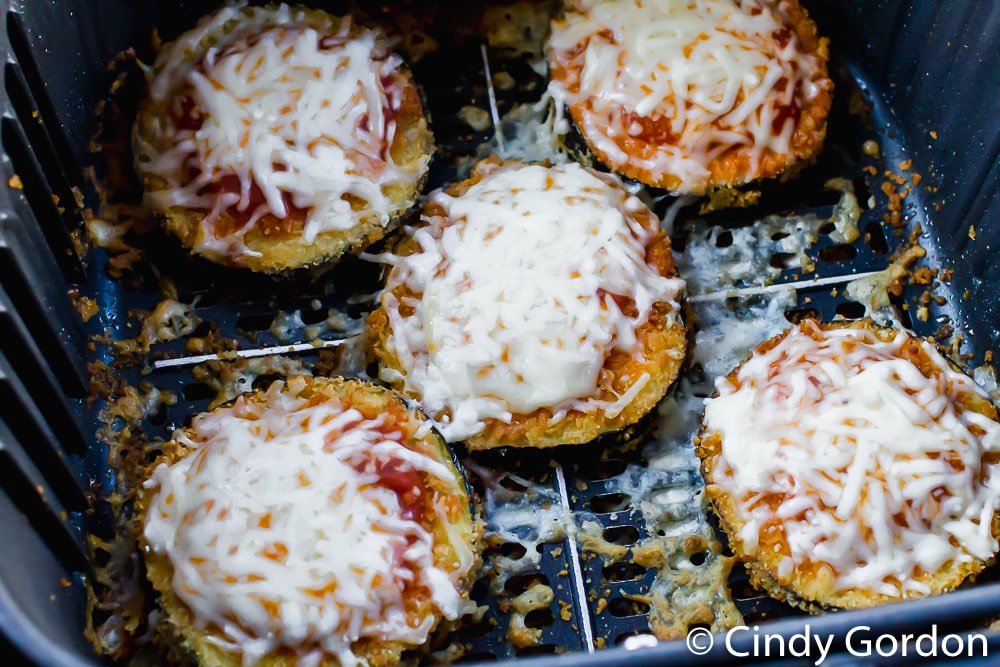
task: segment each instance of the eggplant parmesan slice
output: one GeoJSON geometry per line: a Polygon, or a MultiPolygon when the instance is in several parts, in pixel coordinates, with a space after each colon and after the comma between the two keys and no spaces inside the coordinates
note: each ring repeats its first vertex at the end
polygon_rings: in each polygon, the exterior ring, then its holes
{"type": "Polygon", "coordinates": [[[738,558],[746,560],[753,582],[773,596],[810,610],[864,607],[941,593],[955,588],[995,560],[1000,532],[1000,427],[995,406],[972,379],[954,369],[931,342],[867,322],[823,325],[809,320],[758,346],[732,374],[718,380],[716,396],[706,401],[699,451],[709,496],[738,558]]]}
{"type": "Polygon", "coordinates": [[[173,235],[195,254],[226,265],[271,273],[322,263],[356,251],[383,237],[416,202],[434,146],[418,90],[399,56],[392,52],[382,34],[353,22],[350,16],[336,17],[319,10],[284,5],[250,6],[239,3],[225,6],[176,39],[164,45],[148,75],[147,94],[141,104],[133,130],[134,161],[145,190],[145,201],[173,235]]]}
{"type": "Polygon", "coordinates": [[[616,178],[573,164],[550,166],[493,158],[479,162],[469,179],[432,194],[423,209],[420,224],[403,237],[391,255],[380,307],[368,319],[368,334],[382,380],[418,400],[449,441],[464,440],[471,449],[511,446],[544,447],[588,442],[600,434],[635,423],[663,397],[679,372],[685,351],[685,331],[678,302],[685,284],[676,275],[670,244],[653,213],[616,178]]]}
{"type": "Polygon", "coordinates": [[[828,43],[796,0],[572,0],[552,23],[547,49],[552,94],[561,107],[564,103],[591,151],[611,170],[646,184],[679,193],[701,193],[715,186],[736,186],[760,179],[774,177],[813,159],[822,150],[833,85],[827,74],[828,43]]]}
{"type": "Polygon", "coordinates": [[[241,397],[229,405],[196,416],[190,427],[178,430],[152,469],[139,498],[141,545],[150,582],[159,593],[163,614],[158,631],[203,665],[395,665],[404,651],[421,648],[439,623],[451,623],[470,610],[468,590],[478,565],[481,524],[472,519],[466,485],[443,440],[425,419],[390,390],[355,380],[295,376],[241,397]]]}

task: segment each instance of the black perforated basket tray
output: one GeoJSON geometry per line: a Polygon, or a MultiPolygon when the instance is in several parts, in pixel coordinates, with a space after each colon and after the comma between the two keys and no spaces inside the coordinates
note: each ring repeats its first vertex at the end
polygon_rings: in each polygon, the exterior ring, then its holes
{"type": "MultiPolygon", "coordinates": [[[[156,307],[168,279],[181,303],[193,303],[203,324],[250,350],[339,335],[324,324],[331,308],[362,315],[367,302],[353,298],[377,287],[377,269],[352,259],[322,277],[280,281],[234,273],[190,258],[169,243],[150,242],[136,270],[111,278],[108,252],[73,242],[84,227],[84,209],[99,210],[93,176],[108,168],[91,150],[100,106],[117,75],[128,74],[128,65],[110,66],[116,55],[131,47],[148,59],[153,26],[166,39],[192,24],[210,3],[113,0],[6,0],[0,31],[0,49],[4,53],[0,191],[0,643],[0,651],[42,665],[107,665],[85,638],[87,587],[106,556],[86,536],[110,537],[115,511],[106,501],[117,477],[99,428],[120,429],[123,423],[101,421],[106,402],[88,396],[92,362],[111,362],[110,342],[134,338],[144,313],[156,307]],[[300,319],[279,335],[271,326],[277,313],[299,312],[300,319]],[[97,313],[84,321],[77,307],[96,303],[97,313]]],[[[672,229],[675,251],[704,240],[724,249],[736,232],[773,213],[831,218],[840,196],[823,185],[832,177],[846,179],[861,204],[858,242],[838,243],[824,230],[806,252],[819,279],[882,270],[915,238],[928,253],[918,264],[940,270],[930,285],[908,285],[888,306],[900,322],[922,335],[938,334],[969,369],[990,360],[1000,334],[1000,6],[987,2],[842,1],[806,3],[822,32],[830,36],[837,89],[826,153],[796,181],[766,185],[755,208],[698,215],[697,207],[682,207],[672,229]],[[878,142],[878,156],[861,151],[866,139],[878,142]]],[[[753,638],[766,633],[786,639],[805,633],[834,636],[832,664],[860,659],[846,653],[849,629],[867,625],[865,636],[980,632],[1000,656],[1000,634],[987,629],[1000,614],[1000,586],[993,568],[961,592],[872,610],[806,616],[751,589],[741,566],[735,566],[725,585],[750,632],[734,633],[729,651],[718,627],[713,650],[698,657],[686,646],[683,634],[704,624],[692,615],[671,640],[652,641],[653,591],[682,572],[702,572],[725,559],[724,546],[677,547],[669,531],[700,503],[700,479],[690,457],[673,469],[650,469],[649,443],[659,437],[648,420],[630,432],[577,449],[464,457],[472,485],[486,491],[477,470],[493,471],[494,497],[518,493],[555,524],[505,523],[487,513],[490,537],[483,576],[472,592],[487,613],[454,639],[463,646],[465,663],[515,658],[563,665],[741,661],[785,656],[754,651],[753,638]],[[538,586],[552,594],[531,604],[520,618],[530,639],[512,642],[514,609],[538,586]],[[636,556],[650,544],[667,554],[658,566],[636,556]],[[657,507],[653,494],[671,490],[681,494],[657,507]]],[[[425,28],[440,46],[415,64],[441,148],[427,189],[441,185],[491,137],[492,129],[475,132],[461,120],[461,107],[490,108],[483,63],[512,75],[517,87],[496,91],[498,112],[537,100],[545,81],[520,58],[490,46],[474,28],[482,9],[462,3],[409,3],[437,18],[425,28]]],[[[184,355],[184,340],[159,344],[143,362],[117,365],[114,374],[127,385],[173,392],[179,400],[149,413],[138,426],[146,440],[160,439],[208,404],[215,392],[184,365],[150,370],[149,359],[184,355]]],[[[785,316],[857,319],[865,309],[829,285],[800,288],[785,316]]],[[[779,284],[806,278],[775,245],[769,260],[779,284]]],[[[320,362],[317,350],[295,353],[306,365],[320,362]]],[[[661,215],[675,201],[668,197],[656,204],[661,215]]],[[[345,9],[341,3],[316,3],[334,12],[345,9]]]]}

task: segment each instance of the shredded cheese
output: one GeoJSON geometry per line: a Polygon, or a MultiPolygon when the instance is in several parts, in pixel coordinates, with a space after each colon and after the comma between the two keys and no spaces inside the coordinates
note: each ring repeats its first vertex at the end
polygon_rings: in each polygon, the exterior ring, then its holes
{"type": "Polygon", "coordinates": [[[721,435],[722,445],[712,476],[735,505],[745,525],[738,533],[748,554],[757,553],[761,529],[776,522],[781,524],[790,554],[778,575],[785,576],[802,563],[826,563],[835,571],[835,591],[857,589],[897,597],[931,592],[919,575],[933,574],[948,562],[961,563],[992,558],[999,546],[992,534],[993,515],[1000,505],[997,458],[1000,453],[1000,424],[963,406],[961,395],[986,395],[970,378],[952,369],[932,344],[898,331],[890,341],[882,341],[870,330],[851,328],[821,329],[808,321],[788,333],[772,350],[752,355],[739,369],[735,382],[725,377],[716,381],[718,396],[705,401],[705,429],[721,435]],[[904,346],[918,346],[933,368],[923,371],[900,354],[904,346]],[[775,508],[768,500],[781,499],[775,508]]]}
{"type": "Polygon", "coordinates": [[[556,423],[571,409],[591,412],[599,407],[611,415],[618,414],[649,377],[634,378],[630,390],[611,406],[597,403],[598,377],[607,356],[616,349],[638,354],[635,331],[646,321],[655,302],[672,304],[671,318],[678,317],[677,298],[683,287],[681,279],[661,277],[645,260],[646,247],[660,231],[655,224],[643,224],[636,214],[646,209],[639,199],[625,191],[618,181],[573,164],[548,167],[514,162],[497,168],[458,196],[436,193],[432,199],[446,211],[446,218],[423,218],[429,224],[413,232],[420,252],[392,259],[384,301],[392,330],[388,344],[400,361],[402,372],[387,368],[382,371],[383,380],[404,380],[406,390],[420,396],[424,410],[439,417],[446,440],[458,440],[482,431],[485,417],[509,422],[514,414],[529,414],[540,407],[550,408],[556,423]],[[627,315],[614,297],[626,298],[635,308],[627,315]],[[396,298],[400,285],[418,296],[396,298]],[[414,310],[412,316],[401,316],[400,307],[414,310]]]}
{"type": "Polygon", "coordinates": [[[390,151],[396,131],[394,113],[399,110],[406,80],[398,70],[402,62],[373,31],[354,27],[349,16],[337,23],[320,12],[282,5],[271,8],[247,7],[240,3],[225,7],[166,47],[158,58],[149,88],[152,107],[168,110],[159,127],[161,148],[137,134],[140,169],[165,181],[165,186],[147,193],[153,210],[187,207],[205,210],[207,230],[195,250],[211,249],[232,254],[252,252],[242,242],[246,234],[266,214],[286,220],[296,208],[307,212],[301,238],[308,244],[325,231],[350,229],[373,214],[384,227],[396,211],[385,188],[401,182],[417,182],[426,169],[426,162],[415,167],[396,164],[390,151]],[[230,230],[216,225],[225,211],[238,211],[241,224],[230,230]]]}
{"type": "Polygon", "coordinates": [[[552,79],[549,89],[560,104],[582,105],[582,134],[613,163],[635,165],[648,172],[677,176],[680,192],[704,189],[709,183],[711,161],[735,149],[744,150],[751,163],[745,181],[755,172],[766,150],[781,154],[791,153],[796,114],[806,100],[816,97],[825,81],[823,64],[816,56],[804,53],[783,19],[780,3],[757,0],[576,0],[564,16],[554,21],[548,45],[553,71],[565,73],[552,79]]]}
{"type": "Polygon", "coordinates": [[[153,492],[143,532],[153,552],[167,555],[174,571],[172,589],[193,612],[198,625],[222,629],[213,639],[223,648],[241,652],[246,665],[282,646],[293,649],[301,665],[315,664],[322,655],[335,656],[344,666],[362,664],[351,644],[362,638],[422,645],[435,620],[430,613],[417,617],[405,607],[406,596],[427,597],[445,618],[456,619],[465,608],[457,585],[475,561],[469,546],[458,540],[452,544],[460,561],[452,573],[435,566],[433,537],[382,478],[383,471],[424,474],[455,482],[454,472],[428,456],[406,448],[401,431],[387,427],[384,417],[367,421],[357,409],[333,399],[322,402],[299,397],[295,388],[305,380],[292,378],[289,383],[275,382],[263,402],[238,398],[233,407],[198,415],[191,430],[178,432],[177,441],[195,450],[173,465],[159,464],[145,487],[153,492]]]}

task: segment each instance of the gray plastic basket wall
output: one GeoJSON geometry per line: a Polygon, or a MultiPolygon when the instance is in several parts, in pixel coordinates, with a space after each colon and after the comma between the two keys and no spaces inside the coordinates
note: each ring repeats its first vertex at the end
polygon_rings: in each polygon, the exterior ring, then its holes
{"type": "MultiPolygon", "coordinates": [[[[0,224],[0,652],[42,665],[108,665],[85,636],[87,624],[140,636],[145,628],[116,628],[109,576],[141,581],[141,563],[111,553],[117,513],[129,511],[108,501],[117,481],[117,436],[159,441],[214,399],[219,388],[187,364],[155,363],[189,356],[183,336],[145,348],[130,346],[169,285],[173,298],[193,308],[201,327],[185,334],[233,339],[243,351],[325,340],[330,348],[351,332],[333,321],[358,322],[378,281],[378,267],[351,259],[320,278],[282,281],[240,275],[197,261],[150,233],[135,242],[143,257],[124,266],[114,252],[85,243],[85,221],[105,205],[95,184],[109,176],[108,158],[94,147],[112,144],[130,108],[107,103],[113,87],[126,98],[137,69],[127,50],[148,62],[154,27],[164,40],[194,23],[205,3],[113,0],[7,0],[0,29],[4,69],[0,224]],[[159,391],[174,395],[132,422],[114,411],[109,385],[137,388],[140,401],[159,391]],[[102,587],[103,602],[88,608],[87,586],[102,587]]],[[[832,70],[837,86],[825,153],[795,181],[765,185],[754,207],[706,212],[659,197],[657,213],[673,215],[673,242],[683,268],[685,248],[712,246],[724,260],[726,247],[783,216],[812,220],[816,239],[800,252],[789,253],[777,233],[762,262],[770,285],[798,284],[780,310],[787,323],[805,317],[858,319],[867,307],[840,287],[855,275],[884,271],[914,239],[927,253],[914,264],[932,270],[889,295],[884,306],[920,335],[937,335],[969,369],[991,361],[1000,329],[1000,7],[992,2],[847,1],[805,3],[823,34],[831,38],[832,70]],[[858,241],[844,243],[829,231],[848,190],[860,204],[858,241]],[[817,286],[801,285],[804,261],[814,268],[817,286]]],[[[471,486],[486,498],[487,542],[483,575],[471,592],[483,615],[434,648],[428,660],[446,660],[448,641],[459,644],[463,663],[512,659],[558,664],[665,664],[669,661],[716,663],[791,656],[791,644],[767,657],[752,644],[763,636],[833,636],[828,664],[859,657],[845,653],[849,629],[867,625],[866,637],[926,633],[982,633],[992,654],[1000,655],[1000,634],[988,628],[1000,614],[1000,587],[993,567],[961,591],[879,609],[806,615],[753,590],[740,564],[727,571],[725,542],[704,513],[697,462],[683,446],[674,466],[650,465],[661,433],[649,419],[630,430],[575,449],[470,456],[459,450],[471,486]],[[724,627],[691,611],[697,605],[730,610],[729,625],[747,625],[726,648],[724,627]],[[717,631],[714,649],[695,656],[683,638],[699,626],[717,631]]],[[[441,148],[427,189],[442,185],[493,141],[493,124],[476,124],[463,109],[495,110],[501,118],[538,100],[545,81],[524,59],[475,32],[482,7],[454,3],[435,13],[437,24],[422,27],[439,43],[414,65],[441,148]],[[486,66],[515,82],[497,89],[486,86],[486,66]]],[[[332,363],[317,346],[305,345],[286,355],[304,366],[332,363]]],[[[262,365],[244,376],[255,387],[280,374],[280,364],[262,365]]],[[[750,318],[776,289],[740,306],[750,318]]],[[[493,3],[498,21],[515,3],[493,3]]]]}

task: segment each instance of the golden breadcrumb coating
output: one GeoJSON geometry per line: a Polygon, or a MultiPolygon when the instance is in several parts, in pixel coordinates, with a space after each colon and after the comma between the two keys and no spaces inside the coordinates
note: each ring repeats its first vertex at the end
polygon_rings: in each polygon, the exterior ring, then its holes
{"type": "MultiPolygon", "coordinates": [[[[302,236],[310,209],[290,205],[284,218],[267,212],[242,235],[243,248],[232,249],[212,241],[242,228],[248,221],[252,210],[261,200],[259,192],[251,192],[251,206],[243,212],[231,207],[224,209],[210,225],[205,223],[211,211],[200,208],[176,205],[153,209],[167,231],[195,253],[217,263],[273,274],[334,261],[346,253],[357,253],[383,237],[397,227],[402,216],[413,207],[425,181],[427,166],[436,147],[418,89],[408,68],[400,64],[393,74],[395,85],[400,86],[399,105],[393,116],[395,127],[387,153],[406,177],[383,185],[382,192],[391,204],[389,220],[386,224],[364,199],[347,193],[343,197],[359,217],[352,227],[322,230],[312,241],[302,236]]],[[[147,95],[141,104],[133,130],[137,169],[147,193],[162,193],[173,186],[152,166],[149,153],[161,154],[175,147],[175,99],[184,96],[189,85],[182,80],[173,82],[174,90],[156,103],[147,95]]],[[[219,29],[202,35],[196,50],[185,53],[190,68],[196,68],[208,49],[225,47],[229,34],[237,28],[236,21],[229,21],[219,29]]],[[[298,22],[323,34],[335,35],[347,18],[328,15],[324,11],[295,7],[303,18],[298,22]]],[[[246,7],[241,10],[241,20],[260,20],[259,15],[275,11],[273,4],[265,7],[246,7]]],[[[351,21],[348,31],[348,39],[364,34],[371,29],[351,21]]],[[[150,76],[150,86],[168,65],[158,59],[150,76]]],[[[240,186],[224,181],[212,186],[228,192],[240,186]]],[[[197,174],[197,168],[188,165],[183,180],[190,182],[197,174]]]]}
{"type": "MultiPolygon", "coordinates": [[[[466,484],[442,438],[428,426],[426,418],[408,406],[394,391],[366,382],[336,378],[299,376],[289,379],[282,391],[311,404],[333,401],[358,410],[366,420],[385,419],[385,428],[402,430],[406,447],[445,465],[453,471],[454,479],[443,480],[433,475],[419,473],[421,487],[414,497],[407,499],[421,506],[417,520],[434,537],[434,564],[448,573],[457,568],[459,560],[451,541],[452,536],[437,514],[442,512],[448,523],[474,551],[476,561],[464,576],[461,594],[466,599],[477,571],[481,552],[482,522],[473,518],[466,484]]],[[[222,648],[213,639],[220,631],[213,626],[198,627],[194,613],[178,596],[173,588],[174,568],[169,558],[153,551],[139,529],[139,545],[145,561],[148,578],[159,595],[159,604],[163,612],[156,629],[158,639],[183,655],[193,655],[201,667],[237,667],[243,664],[243,654],[222,648]]],[[[398,664],[403,653],[421,648],[399,641],[381,641],[363,637],[351,645],[351,651],[374,667],[385,667],[398,664]]],[[[425,597],[414,595],[406,599],[408,617],[414,625],[430,614],[439,630],[456,623],[442,620],[441,613],[425,597]]],[[[196,450],[181,444],[175,439],[165,445],[162,455],[148,467],[150,472],[161,464],[173,465],[196,450]]],[[[298,656],[289,648],[278,648],[254,663],[263,667],[296,667],[298,656]]],[[[140,526],[144,524],[155,490],[143,488],[136,503],[136,516],[140,526]]],[[[236,400],[255,407],[249,410],[269,410],[267,392],[258,390],[236,400]]],[[[320,665],[324,667],[338,667],[340,663],[335,656],[325,655],[320,665]]],[[[247,410],[230,403],[213,411],[247,410]]],[[[198,435],[190,428],[185,431],[196,442],[198,435]]],[[[417,589],[428,595],[427,589],[417,589]]]]}
{"type": "MultiPolygon", "coordinates": [[[[838,574],[827,563],[811,561],[796,564],[790,574],[779,574],[781,563],[790,554],[784,529],[788,525],[777,519],[760,531],[758,548],[749,551],[740,535],[747,524],[739,507],[742,499],[730,494],[728,478],[717,475],[717,467],[722,456],[722,434],[708,430],[706,425],[698,438],[696,450],[702,461],[702,470],[706,483],[706,493],[737,558],[746,564],[752,584],[775,598],[813,613],[828,610],[862,608],[900,601],[900,597],[865,589],[835,587],[835,578],[838,574]]],[[[967,562],[948,561],[935,572],[920,571],[909,577],[927,586],[933,595],[953,590],[991,564],[993,559],[974,558],[967,562]]],[[[856,322],[816,323],[814,329],[806,329],[815,340],[822,340],[822,331],[840,328],[851,328],[871,331],[881,342],[889,342],[898,334],[896,330],[880,327],[868,320],[856,322]]],[[[941,367],[928,357],[926,351],[912,339],[900,350],[900,357],[909,361],[927,378],[942,373],[941,367]]],[[[964,391],[955,398],[961,409],[981,414],[994,421],[998,420],[997,410],[991,402],[980,394],[964,391]]],[[[791,332],[795,331],[794,327],[756,346],[747,359],[762,355],[773,349],[791,332]]],[[[726,377],[733,387],[740,386],[738,376],[742,363],[726,377]]],[[[992,529],[994,537],[1000,536],[1000,515],[994,514],[992,529]]],[[[771,494],[765,501],[775,510],[784,500],[771,494]]]]}
{"type": "MultiPolygon", "coordinates": [[[[514,414],[509,424],[493,417],[484,419],[485,429],[465,440],[468,448],[476,450],[504,447],[552,447],[564,444],[580,444],[588,442],[600,435],[629,426],[648,413],[665,395],[679,374],[686,348],[685,327],[674,305],[662,301],[654,304],[647,321],[636,330],[637,344],[633,354],[614,349],[607,357],[599,374],[599,396],[589,400],[594,403],[613,402],[628,389],[636,379],[647,373],[650,379],[625,408],[611,417],[600,407],[590,411],[569,410],[563,419],[553,420],[553,410],[542,407],[529,414],[514,414]]],[[[372,357],[384,368],[401,370],[401,363],[389,340],[393,332],[382,295],[382,306],[370,315],[367,325],[372,357]]],[[[661,277],[675,277],[676,269],[669,239],[661,229],[646,249],[646,261],[661,277]]],[[[494,156],[480,163],[469,178],[446,189],[447,194],[457,197],[505,164],[494,156]]],[[[420,251],[419,244],[409,235],[399,241],[394,250],[395,255],[404,256],[420,251]]],[[[649,210],[632,213],[646,228],[658,226],[658,221],[649,210]]],[[[425,217],[448,216],[440,205],[430,201],[424,208],[425,217]]],[[[416,297],[405,285],[395,285],[390,290],[397,297],[416,297]]],[[[403,305],[398,313],[405,318],[414,314],[403,305]]],[[[403,390],[403,379],[392,383],[395,388],[403,390]]]]}

